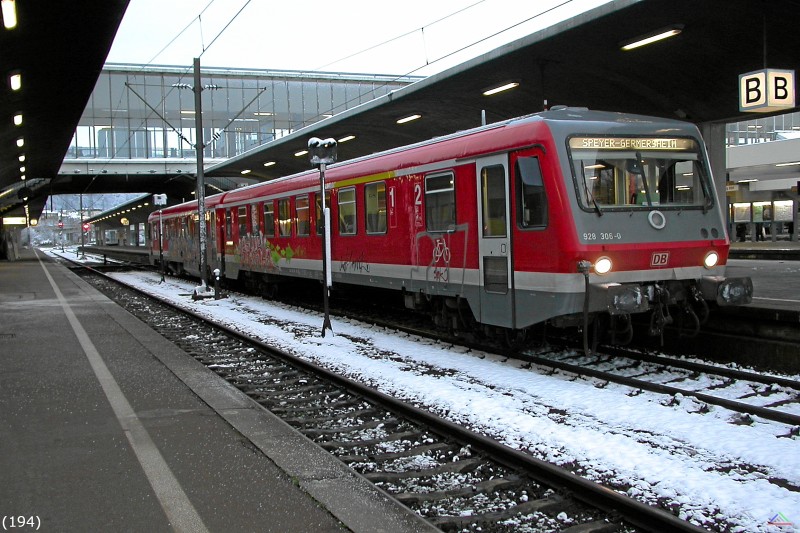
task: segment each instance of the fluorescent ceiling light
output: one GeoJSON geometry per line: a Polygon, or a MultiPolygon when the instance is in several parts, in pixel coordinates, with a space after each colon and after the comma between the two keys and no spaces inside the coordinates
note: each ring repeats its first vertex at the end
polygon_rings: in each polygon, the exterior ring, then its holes
{"type": "Polygon", "coordinates": [[[397,124],[402,124],[416,120],[422,117],[418,114],[412,114],[414,115],[407,116],[396,121],[397,124]]]}
{"type": "Polygon", "coordinates": [[[23,139],[22,137],[17,139],[16,143],[18,147],[23,147],[24,145],[24,137],[23,139]]]}
{"type": "Polygon", "coordinates": [[[23,115],[21,114],[17,114],[13,116],[13,121],[16,126],[20,126],[22,124],[23,120],[23,115]]]}
{"type": "Polygon", "coordinates": [[[308,154],[308,150],[302,150],[300,151],[299,151],[294,154],[296,157],[300,157],[308,154]]]}
{"type": "Polygon", "coordinates": [[[277,163],[274,161],[268,161],[263,164],[264,167],[269,167],[274,165],[277,163]]]}
{"type": "Polygon", "coordinates": [[[195,114],[195,111],[193,110],[181,110],[180,113],[183,114],[195,114]]]}
{"type": "Polygon", "coordinates": [[[742,180],[738,180],[737,183],[745,183],[756,182],[759,180],[757,179],[744,179],[742,180]]]}
{"type": "Polygon", "coordinates": [[[10,86],[13,91],[17,91],[21,89],[21,74],[17,73],[10,75],[9,80],[10,86]]]}
{"type": "Polygon", "coordinates": [[[776,167],[780,167],[789,166],[800,165],[800,161],[796,161],[798,162],[793,162],[785,163],[775,164],[776,167]]]}
{"type": "Polygon", "coordinates": [[[243,175],[249,174],[251,171],[251,169],[244,169],[246,170],[242,170],[241,173],[243,175]]]}
{"type": "Polygon", "coordinates": [[[24,154],[23,154],[18,157],[19,162],[24,162],[26,158],[24,154]]]}
{"type": "Polygon", "coordinates": [[[669,27],[660,29],[648,34],[643,35],[625,43],[621,47],[622,50],[627,51],[654,43],[655,42],[675,36],[681,33],[684,25],[674,25],[669,27]]]}
{"type": "Polygon", "coordinates": [[[346,136],[341,138],[336,141],[339,143],[341,143],[349,141],[355,139],[355,136],[353,135],[348,135],[346,136]]]}
{"type": "Polygon", "coordinates": [[[519,86],[519,82],[509,82],[502,85],[486,90],[481,94],[488,96],[492,95],[508,90],[515,88],[519,86]]]}
{"type": "Polygon", "coordinates": [[[17,23],[17,17],[14,0],[3,0],[0,3],[2,11],[3,22],[5,29],[12,29],[16,27],[17,23]]]}
{"type": "Polygon", "coordinates": [[[270,112],[254,112],[254,116],[274,116],[274,113],[270,112]]]}

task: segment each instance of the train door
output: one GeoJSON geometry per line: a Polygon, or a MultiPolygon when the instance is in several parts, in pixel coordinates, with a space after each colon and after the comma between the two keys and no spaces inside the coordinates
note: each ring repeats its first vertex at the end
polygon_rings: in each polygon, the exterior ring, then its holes
{"type": "Polygon", "coordinates": [[[514,303],[513,278],[511,270],[511,242],[509,205],[508,154],[502,154],[479,159],[477,163],[478,220],[480,224],[478,234],[479,241],[480,307],[480,321],[489,324],[514,328],[514,303]]]}
{"type": "Polygon", "coordinates": [[[209,221],[207,225],[207,237],[208,241],[207,246],[207,264],[209,269],[213,272],[214,268],[218,268],[218,238],[216,224],[216,211],[212,209],[206,212],[209,221]]]}

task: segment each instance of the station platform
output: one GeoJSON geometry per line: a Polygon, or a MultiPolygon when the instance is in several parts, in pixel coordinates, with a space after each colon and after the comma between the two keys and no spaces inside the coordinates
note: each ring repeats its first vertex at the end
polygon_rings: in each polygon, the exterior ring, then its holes
{"type": "Polygon", "coordinates": [[[12,518],[21,519],[33,531],[146,531],[403,532],[434,531],[432,527],[393,500],[84,282],[68,269],[31,250],[22,250],[18,261],[0,261],[0,511],[4,531],[13,527],[12,518]]]}

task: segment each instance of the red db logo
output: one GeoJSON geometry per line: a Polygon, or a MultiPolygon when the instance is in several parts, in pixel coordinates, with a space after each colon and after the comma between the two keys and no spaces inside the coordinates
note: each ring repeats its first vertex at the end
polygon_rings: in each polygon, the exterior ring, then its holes
{"type": "Polygon", "coordinates": [[[651,267],[662,267],[667,266],[669,259],[669,252],[653,252],[651,259],[651,267]]]}

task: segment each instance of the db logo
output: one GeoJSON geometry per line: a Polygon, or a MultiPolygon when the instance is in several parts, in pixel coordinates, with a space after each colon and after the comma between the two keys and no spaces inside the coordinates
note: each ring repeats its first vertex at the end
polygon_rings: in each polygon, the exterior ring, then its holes
{"type": "Polygon", "coordinates": [[[653,252],[651,259],[651,267],[663,267],[667,265],[669,260],[669,252],[653,252]]]}

